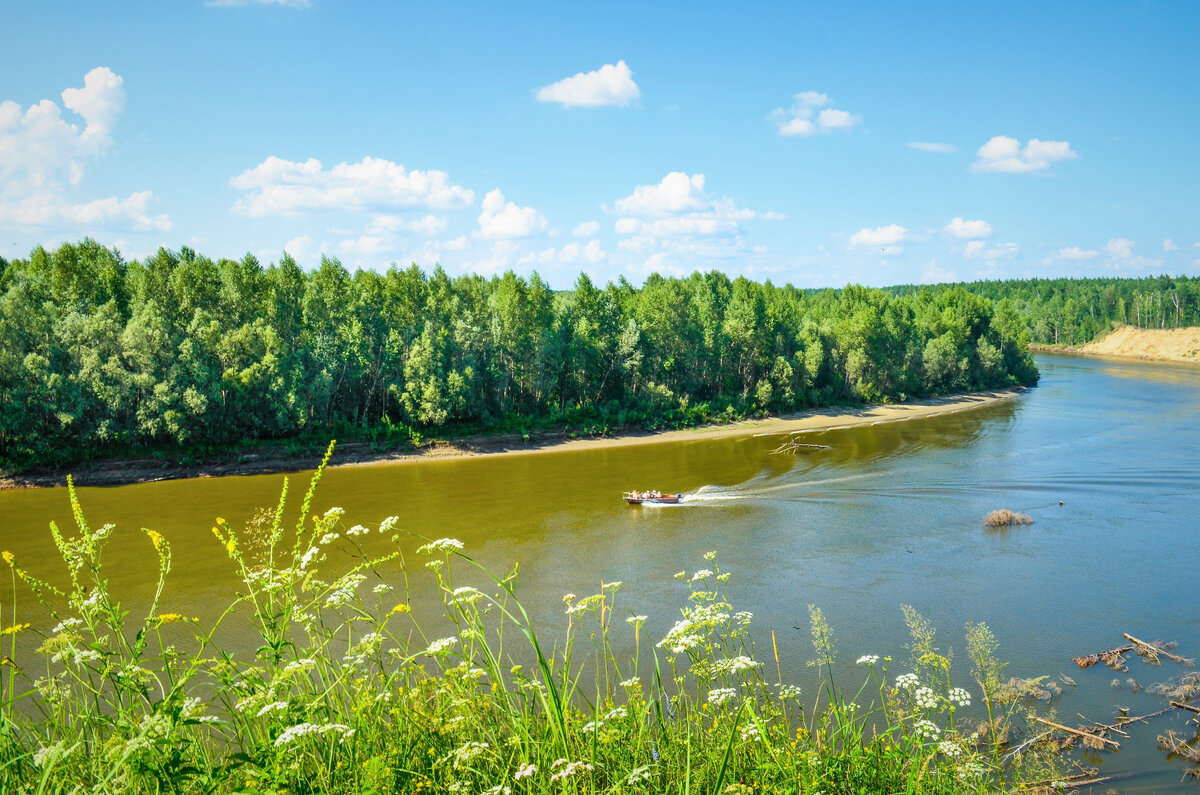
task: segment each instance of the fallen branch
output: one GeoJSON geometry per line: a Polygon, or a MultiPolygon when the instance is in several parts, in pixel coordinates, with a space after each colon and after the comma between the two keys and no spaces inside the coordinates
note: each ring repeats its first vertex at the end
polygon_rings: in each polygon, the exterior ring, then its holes
{"type": "Polygon", "coordinates": [[[779,447],[772,451],[772,454],[795,453],[802,449],[831,449],[828,445],[804,443],[789,440],[781,444],[779,447]]]}
{"type": "Polygon", "coordinates": [[[1131,774],[1119,774],[1097,777],[1098,769],[1092,768],[1063,779],[1059,778],[1027,783],[1019,785],[1022,793],[1051,793],[1067,789],[1075,789],[1113,781],[1128,778],[1131,774]]]}
{"type": "Polygon", "coordinates": [[[1127,633],[1122,633],[1125,638],[1130,641],[1138,647],[1138,653],[1145,655],[1157,663],[1159,655],[1164,656],[1186,667],[1194,667],[1196,661],[1170,653],[1164,648],[1167,644],[1161,642],[1153,643],[1148,643],[1133,637],[1127,633]]]}
{"type": "Polygon", "coordinates": [[[1172,707],[1185,710],[1200,715],[1200,708],[1192,705],[1186,704],[1172,700],[1169,702],[1172,707]]]}
{"type": "Polygon", "coordinates": [[[1103,661],[1107,666],[1116,670],[1128,670],[1124,665],[1124,653],[1134,650],[1132,645],[1127,645],[1088,655],[1071,659],[1081,668],[1087,668],[1103,661]]]}
{"type": "Polygon", "coordinates": [[[1200,763],[1200,749],[1194,748],[1178,735],[1174,732],[1169,730],[1166,735],[1159,735],[1157,738],[1159,747],[1182,758],[1194,763],[1200,763]]]}
{"type": "Polygon", "coordinates": [[[1048,731],[1031,738],[1022,743],[1005,755],[1002,760],[1002,763],[1007,763],[1009,759],[1019,755],[1028,747],[1050,736],[1051,732],[1048,731]]]}
{"type": "Polygon", "coordinates": [[[1163,715],[1171,711],[1173,705],[1156,712],[1145,715],[1133,717],[1123,715],[1117,718],[1117,726],[1122,726],[1131,723],[1146,722],[1150,719],[1163,715]]]}
{"type": "Polygon", "coordinates": [[[1075,729],[1049,721],[1040,717],[1033,717],[1036,721],[1084,740],[1086,746],[1093,747],[1093,740],[1111,746],[1114,750],[1120,747],[1118,742],[1083,729],[1075,729]]]}

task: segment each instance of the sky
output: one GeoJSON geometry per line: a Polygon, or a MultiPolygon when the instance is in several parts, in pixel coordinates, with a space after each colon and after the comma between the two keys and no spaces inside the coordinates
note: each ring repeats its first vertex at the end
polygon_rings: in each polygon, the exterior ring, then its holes
{"type": "Polygon", "coordinates": [[[806,288],[1005,278],[1200,274],[1200,2],[765,3],[422,3],[343,0],[134,0],[77,3],[0,1],[0,256],[10,259],[89,236],[133,259],[186,245],[214,258],[254,254],[266,265],[288,251],[307,269],[328,255],[352,269],[441,264],[449,274],[540,273],[554,288],[567,289],[582,271],[601,282],[712,270],[806,288]]]}

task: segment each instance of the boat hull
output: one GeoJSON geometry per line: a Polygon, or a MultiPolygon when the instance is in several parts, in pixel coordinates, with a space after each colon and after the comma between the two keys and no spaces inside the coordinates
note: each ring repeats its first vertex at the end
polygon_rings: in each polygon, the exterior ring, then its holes
{"type": "Polygon", "coordinates": [[[651,504],[654,505],[663,505],[678,504],[682,498],[683,494],[664,494],[654,497],[638,497],[627,494],[623,496],[628,504],[633,505],[651,504]]]}

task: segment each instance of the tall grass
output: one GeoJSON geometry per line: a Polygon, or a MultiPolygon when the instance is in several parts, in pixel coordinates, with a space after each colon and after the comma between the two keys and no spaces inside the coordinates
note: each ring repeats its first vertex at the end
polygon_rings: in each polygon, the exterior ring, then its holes
{"type": "Polygon", "coordinates": [[[730,575],[710,552],[700,570],[679,573],[684,603],[678,621],[662,639],[646,637],[646,617],[621,610],[619,582],[604,583],[595,594],[563,597],[563,624],[548,634],[535,626],[517,594],[518,569],[497,574],[477,563],[456,539],[425,539],[415,563],[403,558],[412,541],[391,517],[375,528],[347,525],[339,508],[317,517],[309,509],[324,463],[303,498],[300,523],[285,529],[286,483],[277,507],[258,528],[237,530],[219,518],[211,532],[241,580],[237,596],[211,625],[159,609],[172,564],[170,545],[158,532],[143,530],[158,559],[156,586],[147,610],[133,614],[106,585],[103,553],[114,527],[90,528],[71,487],[76,532],[50,527],[67,572],[57,585],[6,553],[14,597],[0,622],[7,640],[0,703],[0,791],[8,793],[77,792],[455,792],[488,793],[627,792],[723,793],[786,792],[978,792],[1010,789],[1015,764],[1041,765],[1035,751],[1006,760],[1001,750],[1022,725],[1018,703],[1002,694],[995,640],[984,625],[969,627],[968,644],[977,690],[952,687],[951,658],[938,651],[929,622],[905,609],[913,640],[911,666],[895,677],[890,657],[863,656],[852,689],[843,690],[835,678],[836,639],[818,608],[811,608],[814,656],[822,681],[806,700],[798,687],[786,682],[773,634],[770,655],[760,659],[751,640],[752,614],[735,610],[727,586],[730,575]],[[18,624],[18,579],[40,599],[55,626],[18,624]],[[428,581],[412,589],[440,594],[441,615],[419,622],[411,609],[410,577],[428,581]],[[220,645],[230,624],[254,626],[259,642],[254,653],[220,645]],[[384,536],[394,547],[386,556],[368,556],[359,544],[365,534],[384,536]],[[346,570],[328,571],[327,552],[348,551],[356,562],[346,570]],[[962,719],[972,702],[986,707],[986,719],[962,719]],[[456,584],[464,571],[484,588],[456,584]]]}

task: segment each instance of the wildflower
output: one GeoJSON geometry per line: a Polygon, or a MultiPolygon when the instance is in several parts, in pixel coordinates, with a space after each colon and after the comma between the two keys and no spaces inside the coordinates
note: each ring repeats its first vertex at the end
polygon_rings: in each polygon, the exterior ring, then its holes
{"type": "Polygon", "coordinates": [[[781,699],[800,699],[803,690],[798,686],[787,684],[781,684],[779,687],[779,695],[781,699]]]}
{"type": "Polygon", "coordinates": [[[13,567],[15,558],[12,552],[6,550],[1,553],[0,554],[5,562],[11,567],[13,567]]]}
{"type": "Polygon", "coordinates": [[[963,753],[963,748],[956,740],[943,740],[938,743],[938,751],[949,758],[956,758],[963,753]]]}
{"type": "Polygon", "coordinates": [[[647,616],[643,615],[635,615],[637,616],[632,616],[625,619],[627,623],[629,623],[635,626],[639,626],[647,620],[647,616]]]}
{"type": "Polygon", "coordinates": [[[298,566],[299,570],[303,571],[307,569],[319,552],[319,547],[314,546],[304,553],[301,558],[298,566]]]}
{"type": "Polygon", "coordinates": [[[359,536],[369,534],[369,529],[362,525],[355,525],[345,532],[347,536],[359,536]]]}
{"type": "Polygon", "coordinates": [[[382,534],[390,533],[395,527],[399,520],[397,516],[389,516],[383,520],[379,528],[379,532],[382,534]]]}
{"type": "Polygon", "coordinates": [[[424,545],[418,549],[418,553],[431,554],[435,551],[448,553],[455,552],[462,550],[464,546],[462,542],[456,539],[450,538],[442,538],[424,545]]]}
{"type": "Polygon", "coordinates": [[[923,719],[916,722],[914,726],[914,731],[921,737],[932,740],[937,740],[940,735],[940,729],[933,722],[923,719]]]}
{"type": "Polygon", "coordinates": [[[977,760],[971,760],[962,764],[957,768],[956,772],[959,777],[963,779],[977,779],[982,777],[985,771],[982,765],[977,760]]]}
{"type": "Polygon", "coordinates": [[[484,791],[480,795],[510,795],[512,790],[508,787],[503,785],[496,785],[484,791]]]}
{"type": "Polygon", "coordinates": [[[761,667],[763,663],[755,661],[745,655],[741,655],[731,659],[725,659],[716,661],[713,665],[714,670],[721,673],[736,673],[761,667]]]}
{"type": "Polygon", "coordinates": [[[446,654],[458,641],[458,637],[452,636],[433,641],[423,653],[429,656],[437,656],[446,654]]]}
{"type": "Polygon", "coordinates": [[[674,578],[682,581],[686,579],[686,572],[682,570],[673,575],[674,578]]]}
{"type": "Polygon", "coordinates": [[[323,535],[319,542],[319,545],[323,546],[331,543],[339,537],[339,534],[335,532],[330,532],[323,535]]]}
{"type": "Polygon", "coordinates": [[[566,764],[558,772],[551,775],[551,781],[558,781],[573,776],[578,770],[589,771],[593,771],[593,766],[582,761],[568,762],[564,759],[558,759],[552,766],[552,770],[556,768],[561,764],[566,764]]]}
{"type": "Polygon", "coordinates": [[[529,763],[519,768],[513,776],[514,780],[518,780],[531,777],[536,772],[537,768],[535,764],[529,763]]]}
{"type": "Polygon", "coordinates": [[[714,561],[717,554],[716,550],[705,553],[703,556],[704,559],[711,562],[714,561]]]}
{"type": "Polygon", "coordinates": [[[896,689],[911,689],[915,687],[919,684],[919,679],[915,673],[906,673],[897,677],[896,682],[896,689]]]}
{"type": "Polygon", "coordinates": [[[354,730],[343,724],[331,724],[319,725],[305,722],[290,727],[278,736],[274,742],[275,747],[281,747],[292,743],[296,740],[311,734],[339,733],[343,741],[354,735],[354,730]]]}
{"type": "Polygon", "coordinates": [[[277,702],[273,702],[264,706],[257,712],[256,717],[260,718],[271,712],[286,710],[288,706],[287,702],[279,701],[277,702]]]}
{"type": "Polygon", "coordinates": [[[562,601],[565,603],[570,604],[577,596],[573,593],[568,593],[563,596],[562,601]]]}
{"type": "Polygon", "coordinates": [[[57,743],[49,746],[40,747],[35,753],[33,759],[35,766],[44,768],[64,754],[64,749],[62,745],[57,743]]]}
{"type": "Polygon", "coordinates": [[[632,771],[626,779],[626,784],[631,786],[640,781],[648,780],[651,778],[650,767],[649,765],[639,767],[632,771]]]}
{"type": "Polygon", "coordinates": [[[936,708],[938,704],[938,700],[932,689],[923,686],[916,689],[914,696],[914,700],[918,708],[927,710],[936,708]]]}
{"type": "Polygon", "coordinates": [[[756,724],[750,724],[741,730],[741,738],[743,742],[750,741],[755,741],[761,739],[761,735],[756,724]]]}
{"type": "Polygon", "coordinates": [[[640,686],[640,677],[633,677],[619,683],[621,687],[629,688],[636,687],[640,686]]]}
{"type": "Polygon", "coordinates": [[[77,618],[66,618],[52,629],[52,634],[60,634],[74,629],[83,625],[83,621],[77,618]]]}
{"type": "Polygon", "coordinates": [[[146,530],[146,534],[150,539],[156,551],[161,551],[161,547],[163,543],[164,539],[161,533],[153,530],[146,530]]]}
{"type": "Polygon", "coordinates": [[[615,581],[608,583],[602,583],[601,588],[602,591],[611,589],[615,591],[622,585],[622,581],[615,581]]]}
{"type": "Polygon", "coordinates": [[[283,676],[287,676],[297,672],[307,671],[315,667],[315,660],[310,658],[302,658],[289,662],[282,671],[283,676]]]}
{"type": "Polygon", "coordinates": [[[460,769],[466,766],[475,758],[484,752],[490,747],[488,743],[471,741],[466,743],[453,751],[449,756],[453,760],[453,764],[456,769],[460,769]]]}
{"type": "Polygon", "coordinates": [[[156,619],[160,625],[172,623],[180,621],[187,621],[186,617],[177,613],[164,613],[157,616],[156,619]]]}
{"type": "Polygon", "coordinates": [[[381,594],[389,592],[395,589],[390,585],[381,583],[373,587],[372,591],[377,594],[381,594]]]}
{"type": "Polygon", "coordinates": [[[862,655],[856,660],[856,664],[864,664],[870,666],[872,666],[879,662],[879,655],[862,655]]]}
{"type": "Polygon", "coordinates": [[[399,613],[411,612],[410,606],[405,603],[397,603],[388,613],[389,616],[399,613]]]}
{"type": "Polygon", "coordinates": [[[607,721],[627,717],[627,710],[625,706],[618,706],[611,710],[604,716],[604,720],[607,721]]]}
{"type": "Polygon", "coordinates": [[[323,519],[330,522],[335,521],[345,514],[345,510],[340,507],[331,507],[324,515],[323,519]]]}
{"type": "Polygon", "coordinates": [[[690,579],[690,582],[695,582],[709,578],[713,576],[713,572],[706,569],[700,569],[693,574],[690,579]]]}
{"type": "Polygon", "coordinates": [[[483,597],[483,593],[471,586],[464,586],[455,589],[452,594],[453,600],[458,604],[469,604],[483,597]]]}
{"type": "Polygon", "coordinates": [[[951,703],[960,707],[966,707],[971,705],[971,697],[969,692],[962,688],[952,688],[949,692],[948,697],[951,703]]]}
{"type": "Polygon", "coordinates": [[[726,572],[717,576],[717,580],[722,583],[728,583],[731,576],[731,572],[726,572]]]}
{"type": "Polygon", "coordinates": [[[717,688],[709,691],[707,702],[715,706],[720,706],[736,696],[738,691],[733,688],[717,688]]]}
{"type": "Polygon", "coordinates": [[[734,618],[736,622],[743,626],[748,626],[751,622],[753,617],[753,613],[746,611],[740,611],[735,614],[734,618]]]}
{"type": "Polygon", "coordinates": [[[340,607],[350,603],[355,597],[358,586],[367,579],[364,574],[349,574],[340,579],[335,585],[325,601],[325,605],[329,607],[340,607]]]}
{"type": "Polygon", "coordinates": [[[32,624],[28,623],[16,624],[7,628],[0,632],[0,635],[15,635],[29,628],[32,624]]]}

